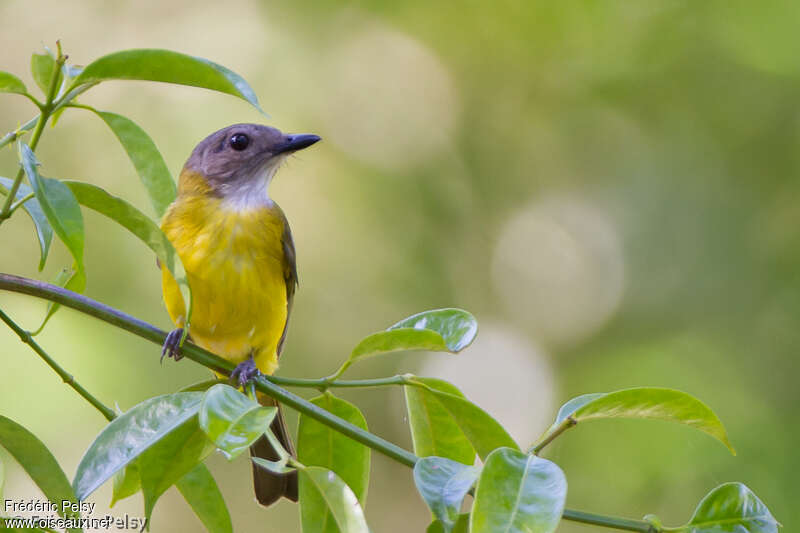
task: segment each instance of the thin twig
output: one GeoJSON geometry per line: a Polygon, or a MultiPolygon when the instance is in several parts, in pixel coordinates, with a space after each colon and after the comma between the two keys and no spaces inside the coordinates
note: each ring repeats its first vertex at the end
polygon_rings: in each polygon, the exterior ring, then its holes
{"type": "Polygon", "coordinates": [[[74,376],[66,371],[47,354],[43,348],[31,337],[30,333],[25,330],[18,325],[7,315],[0,308],[0,319],[7,324],[9,328],[17,334],[22,342],[26,344],[46,362],[59,376],[68,385],[72,388],[92,405],[109,421],[113,420],[116,416],[115,412],[100,401],[75,380],[74,376]]]}

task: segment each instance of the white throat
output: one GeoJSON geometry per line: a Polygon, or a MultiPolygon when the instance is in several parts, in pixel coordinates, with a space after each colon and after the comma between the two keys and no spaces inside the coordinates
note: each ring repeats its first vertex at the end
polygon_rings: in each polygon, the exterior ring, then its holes
{"type": "Polygon", "coordinates": [[[257,174],[250,179],[232,183],[226,187],[222,204],[224,208],[239,212],[271,206],[273,202],[269,195],[269,186],[280,165],[285,161],[286,156],[282,155],[271,159],[257,174]]]}

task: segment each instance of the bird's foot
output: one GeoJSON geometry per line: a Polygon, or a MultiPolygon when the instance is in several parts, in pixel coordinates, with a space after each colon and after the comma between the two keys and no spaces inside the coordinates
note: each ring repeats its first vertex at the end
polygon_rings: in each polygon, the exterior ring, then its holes
{"type": "Polygon", "coordinates": [[[162,364],[165,356],[178,361],[184,357],[180,352],[180,344],[184,329],[179,328],[170,332],[166,337],[162,349],[161,360],[162,364]]]}
{"type": "Polygon", "coordinates": [[[256,366],[252,357],[251,357],[237,365],[230,375],[230,379],[236,382],[240,387],[244,388],[245,385],[257,378],[261,373],[256,366]]]}

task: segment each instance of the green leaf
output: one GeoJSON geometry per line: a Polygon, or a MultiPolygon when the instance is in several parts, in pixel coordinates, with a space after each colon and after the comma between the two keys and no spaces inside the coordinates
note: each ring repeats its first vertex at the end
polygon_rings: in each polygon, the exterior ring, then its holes
{"type": "Polygon", "coordinates": [[[225,384],[229,381],[226,379],[216,378],[196,383],[182,388],[179,392],[190,392],[195,391],[204,392],[213,386],[219,384],[225,384]]]}
{"type": "Polygon", "coordinates": [[[372,334],[364,339],[355,347],[350,356],[351,361],[385,353],[403,350],[424,350],[456,353],[467,347],[473,340],[477,332],[477,322],[471,314],[459,309],[438,309],[417,314],[400,321],[384,331],[372,334]]]}
{"type": "Polygon", "coordinates": [[[5,478],[5,469],[4,464],[1,460],[0,463],[0,501],[2,500],[5,478]]]}
{"type": "Polygon", "coordinates": [[[112,498],[109,507],[113,507],[116,502],[136,494],[141,488],[141,481],[137,462],[130,463],[123,469],[116,472],[113,477],[113,481],[112,498]]]}
{"type": "MultiPolygon", "coordinates": [[[[424,387],[412,386],[404,386],[407,410],[414,451],[419,457],[434,456],[445,457],[464,464],[469,465],[474,464],[476,454],[475,450],[451,414],[441,403],[434,393],[424,387]]],[[[432,384],[440,390],[459,397],[464,397],[460,390],[446,381],[438,381],[432,384]]]]}
{"type": "MultiPolygon", "coordinates": [[[[51,283],[57,286],[62,287],[75,292],[82,292],[83,288],[80,284],[82,281],[80,277],[76,275],[78,271],[74,268],[63,268],[58,273],[51,283]]],[[[48,300],[45,316],[41,324],[35,331],[30,334],[33,336],[38,335],[44,328],[51,317],[60,309],[61,305],[48,300]]]]}
{"type": "Polygon", "coordinates": [[[191,295],[190,288],[186,281],[185,270],[173,246],[155,222],[124,200],[110,194],[98,186],[78,181],[66,180],[62,183],[67,186],[80,204],[104,215],[118,223],[136,236],[155,253],[158,259],[189,292],[184,295],[186,308],[191,314],[191,295]]]}
{"type": "MultiPolygon", "coordinates": [[[[451,533],[468,533],[470,514],[468,513],[463,513],[458,516],[457,521],[451,533]]],[[[444,526],[440,520],[435,520],[426,528],[426,533],[445,533],[444,526]]]]}
{"type": "MultiPolygon", "coordinates": [[[[335,472],[350,488],[356,496],[361,505],[365,506],[370,472],[370,451],[367,447],[307,416],[300,415],[298,430],[298,460],[308,466],[319,466],[335,472]]],[[[309,401],[315,405],[351,423],[368,432],[366,420],[360,410],[354,405],[328,392],[309,401]]],[[[317,515],[308,515],[301,499],[301,517],[303,525],[321,518],[317,515]]]]}
{"type": "Polygon", "coordinates": [[[512,449],[502,448],[493,452],[487,459],[477,485],[471,516],[470,531],[474,533],[493,533],[499,531],[510,533],[552,533],[560,522],[564,507],[567,490],[566,477],[556,464],[533,455],[528,455],[512,449]]]}
{"type": "Polygon", "coordinates": [[[734,482],[720,485],[703,498],[689,523],[675,530],[691,533],[777,533],[780,525],[760,499],[747,487],[743,483],[734,482]]]}
{"type": "MultiPolygon", "coordinates": [[[[42,54],[34,53],[31,58],[31,72],[36,83],[45,95],[47,95],[50,87],[53,76],[55,72],[55,60],[50,54],[46,53],[42,54]]],[[[57,75],[61,76],[60,71],[57,75]]]]}
{"type": "MultiPolygon", "coordinates": [[[[40,272],[44,267],[53,237],[53,230],[37,199],[33,197],[20,206],[28,213],[34,225],[39,243],[40,249],[40,260],[38,268],[40,272]]],[[[28,185],[21,183],[14,200],[18,201],[34,192],[28,185]]],[[[13,180],[4,177],[0,177],[0,183],[7,193],[13,185],[13,180]]]]}
{"type": "Polygon", "coordinates": [[[435,517],[441,522],[444,533],[450,533],[455,527],[459,518],[459,514],[464,498],[480,475],[480,468],[473,466],[467,466],[458,462],[442,457],[426,457],[419,460],[414,467],[414,478],[417,489],[435,517]]]}
{"type": "Polygon", "coordinates": [[[664,388],[641,387],[621,390],[609,393],[592,394],[580,396],[569,401],[559,410],[558,416],[552,430],[570,415],[577,422],[608,418],[654,419],[681,423],[706,433],[723,443],[731,452],[735,454],[724,427],[715,413],[705,404],[689,394],[676,390],[664,388]]]}
{"type": "Polygon", "coordinates": [[[605,393],[590,393],[588,394],[580,395],[568,401],[562,405],[557,414],[556,419],[553,425],[553,429],[556,427],[581,407],[598,398],[605,396],[605,393]]]}
{"type": "Polygon", "coordinates": [[[177,482],[176,486],[204,525],[209,533],[231,533],[233,529],[230,515],[222,495],[213,477],[207,468],[202,464],[198,464],[195,468],[177,482]]]}
{"type": "Polygon", "coordinates": [[[0,92],[12,93],[24,95],[27,94],[27,89],[23,82],[17,77],[7,72],[0,71],[0,92]]]}
{"type": "Polygon", "coordinates": [[[81,293],[85,285],[85,274],[83,262],[84,240],[84,228],[82,215],[76,198],[67,186],[58,180],[46,178],[39,175],[37,168],[38,162],[33,152],[23,141],[19,141],[19,154],[21,163],[40,205],[52,228],[69,250],[75,261],[77,273],[77,279],[74,285],[81,293]]]}
{"type": "Polygon", "coordinates": [[[257,98],[253,90],[242,77],[226,68],[208,60],[172,51],[156,49],[133,49],[114,53],[102,57],[87,65],[73,83],[73,87],[85,84],[94,84],[108,80],[140,80],[155,81],[206,88],[235,96],[245,100],[261,111],[257,98]]]}
{"type": "Polygon", "coordinates": [[[299,487],[301,506],[309,516],[324,517],[326,518],[307,523],[303,521],[303,533],[322,533],[332,531],[338,531],[344,533],[369,533],[363,511],[355,494],[335,473],[322,467],[309,466],[299,470],[299,487]]]}
{"type": "Polygon", "coordinates": [[[272,461],[257,457],[251,457],[252,461],[259,466],[275,474],[284,474],[292,472],[297,469],[288,465],[288,457],[282,458],[277,461],[272,461]]]}
{"type": "Polygon", "coordinates": [[[152,205],[158,217],[161,218],[170,204],[176,197],[177,189],[167,166],[160,152],[148,134],[130,119],[114,113],[93,110],[109,126],[120,142],[128,155],[148,193],[152,205]]]}
{"type": "MultiPolygon", "coordinates": [[[[6,417],[0,415],[0,443],[22,467],[41,490],[44,495],[48,500],[57,504],[59,515],[64,516],[61,505],[62,500],[77,502],[78,500],[68,479],[55,458],[42,441],[21,425],[6,417]]],[[[82,531],[76,528],[68,531],[82,531]]]]}
{"type": "Polygon", "coordinates": [[[251,444],[267,431],[277,412],[277,408],[262,406],[227,384],[218,384],[210,388],[205,394],[198,416],[200,427],[229,460],[234,458],[249,448],[251,444]]]}
{"type": "Polygon", "coordinates": [[[180,261],[173,246],[157,225],[149,217],[121,198],[112,195],[100,187],[84,182],[64,180],[62,184],[66,185],[80,204],[102,214],[118,223],[136,236],[154,252],[161,263],[166,265],[173,275],[177,275],[175,264],[180,261]]]}
{"type": "Polygon", "coordinates": [[[93,441],[79,463],[73,483],[76,495],[82,501],[116,472],[120,470],[189,419],[197,414],[204,395],[198,392],[180,392],[151,398],[135,406],[108,424],[93,441]]]}
{"type": "Polygon", "coordinates": [[[482,409],[465,398],[451,393],[452,385],[439,379],[414,377],[409,382],[414,386],[419,386],[432,393],[457,424],[479,456],[483,460],[494,450],[501,447],[506,447],[518,450],[518,446],[504,428],[492,417],[482,409]]]}
{"type": "Polygon", "coordinates": [[[213,451],[214,447],[198,424],[198,417],[192,416],[182,424],[170,432],[157,442],[148,448],[137,460],[145,506],[145,516],[149,523],[154,506],[161,495],[174,484],[190,472],[213,451]]]}
{"type": "Polygon", "coordinates": [[[33,129],[37,124],[42,115],[39,114],[25,123],[19,126],[13,131],[6,134],[0,139],[0,148],[5,146],[16,140],[27,132],[33,129]]]}

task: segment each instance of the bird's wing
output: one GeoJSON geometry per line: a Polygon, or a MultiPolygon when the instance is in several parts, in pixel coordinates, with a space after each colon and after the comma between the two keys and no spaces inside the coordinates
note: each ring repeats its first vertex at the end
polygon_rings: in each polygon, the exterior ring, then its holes
{"type": "Polygon", "coordinates": [[[298,278],[296,264],[296,257],[295,248],[290,228],[288,222],[284,216],[282,240],[283,256],[284,276],[286,287],[287,309],[287,317],[282,334],[278,343],[277,350],[278,356],[281,353],[288,329],[288,325],[293,303],[293,299],[298,283],[298,278]]]}

